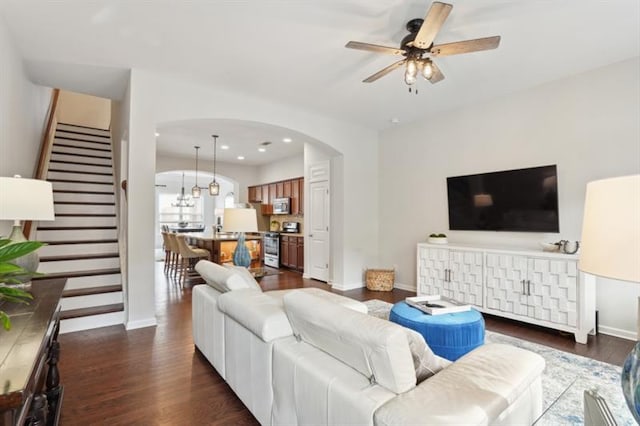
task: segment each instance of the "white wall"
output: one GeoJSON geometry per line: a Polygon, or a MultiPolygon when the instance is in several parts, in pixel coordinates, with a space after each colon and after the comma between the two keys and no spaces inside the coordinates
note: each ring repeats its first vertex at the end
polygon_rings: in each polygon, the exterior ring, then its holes
{"type": "MultiPolygon", "coordinates": [[[[344,224],[335,228],[342,230],[342,234],[336,236],[344,248],[343,256],[331,260],[342,272],[340,276],[335,278],[337,286],[345,288],[362,286],[362,266],[377,259],[378,226],[377,222],[378,190],[377,150],[370,148],[377,143],[377,132],[331,119],[296,108],[274,103],[247,95],[209,87],[165,75],[134,69],[132,73],[132,97],[129,191],[130,231],[135,234],[135,238],[130,235],[129,259],[130,279],[133,279],[133,265],[137,269],[136,280],[142,280],[153,274],[153,223],[148,220],[153,217],[154,207],[152,187],[155,170],[155,157],[149,162],[149,153],[155,152],[155,127],[158,123],[206,117],[247,120],[267,123],[295,130],[327,144],[343,154],[345,199],[332,221],[344,224]],[[135,211],[137,218],[135,222],[130,213],[135,211]],[[136,250],[130,245],[135,240],[136,250]]],[[[141,289],[140,297],[150,297],[154,289],[148,288],[144,296],[141,289]]]]}
{"type": "MultiPolygon", "coordinates": [[[[398,266],[396,280],[402,285],[415,288],[415,244],[424,240],[430,232],[445,232],[453,242],[500,244],[538,249],[540,241],[554,242],[560,239],[580,240],[586,183],[599,178],[640,173],[640,60],[638,58],[550,83],[491,102],[448,112],[383,132],[381,136],[379,161],[380,177],[380,240],[381,266],[398,266]],[[543,165],[558,164],[560,234],[448,231],[446,177],[459,175],[543,165]]],[[[640,295],[640,287],[618,282],[599,280],[597,287],[597,301],[602,331],[629,337],[629,333],[635,336],[636,320],[636,296],[640,295]]]]}
{"type": "Polygon", "coordinates": [[[286,158],[258,167],[258,181],[252,183],[251,185],[255,185],[280,181],[304,176],[304,153],[286,158]]]}
{"type": "MultiPolygon", "coordinates": [[[[0,15],[0,176],[11,176],[18,174],[24,177],[32,177],[35,169],[39,151],[39,147],[46,123],[45,119],[51,99],[51,89],[35,85],[28,80],[23,65],[23,60],[15,49],[3,19],[0,15]]],[[[0,235],[7,235],[10,231],[11,221],[0,221],[0,235]]]]}

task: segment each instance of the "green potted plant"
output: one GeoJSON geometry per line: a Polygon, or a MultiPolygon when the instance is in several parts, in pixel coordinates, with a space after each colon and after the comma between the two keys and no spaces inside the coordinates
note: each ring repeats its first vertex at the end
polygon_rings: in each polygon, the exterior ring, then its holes
{"type": "Polygon", "coordinates": [[[447,244],[448,242],[447,237],[445,234],[439,233],[433,233],[431,234],[430,234],[427,241],[432,244],[447,244]]]}
{"type": "Polygon", "coordinates": [[[10,330],[11,326],[10,317],[1,309],[3,302],[27,304],[33,298],[31,294],[17,286],[27,280],[38,273],[28,271],[12,262],[19,258],[40,248],[45,244],[35,241],[27,241],[14,243],[10,240],[6,239],[0,239],[0,321],[5,330],[10,330]]]}

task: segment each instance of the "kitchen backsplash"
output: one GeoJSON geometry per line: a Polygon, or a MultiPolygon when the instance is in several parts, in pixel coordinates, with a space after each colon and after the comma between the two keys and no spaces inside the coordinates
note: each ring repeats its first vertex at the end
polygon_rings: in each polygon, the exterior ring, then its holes
{"type": "Polygon", "coordinates": [[[283,230],[282,223],[285,222],[299,222],[299,232],[304,234],[304,217],[299,215],[270,215],[270,222],[274,221],[279,223],[279,230],[283,230]]]}

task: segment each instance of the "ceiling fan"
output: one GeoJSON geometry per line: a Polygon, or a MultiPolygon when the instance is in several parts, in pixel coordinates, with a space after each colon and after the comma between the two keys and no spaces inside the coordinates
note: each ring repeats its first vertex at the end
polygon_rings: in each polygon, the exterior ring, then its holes
{"type": "Polygon", "coordinates": [[[488,37],[436,45],[433,42],[452,9],[453,5],[435,1],[433,2],[424,19],[413,19],[407,22],[406,27],[409,32],[402,40],[399,48],[383,46],[353,41],[349,41],[344,47],[380,53],[405,56],[404,58],[386,67],[363,80],[366,84],[373,82],[402,66],[406,65],[404,77],[405,83],[410,86],[414,84],[419,73],[433,84],[443,80],[444,76],[441,71],[432,60],[432,58],[493,49],[498,48],[500,41],[500,36],[488,37]]]}

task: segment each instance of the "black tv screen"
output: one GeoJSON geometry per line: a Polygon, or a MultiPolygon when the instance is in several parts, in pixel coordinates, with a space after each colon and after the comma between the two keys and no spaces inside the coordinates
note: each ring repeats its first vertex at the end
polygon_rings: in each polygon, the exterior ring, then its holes
{"type": "Polygon", "coordinates": [[[447,178],[449,218],[449,229],[454,230],[479,230],[541,232],[559,232],[557,177],[556,165],[537,167],[447,178]]]}

